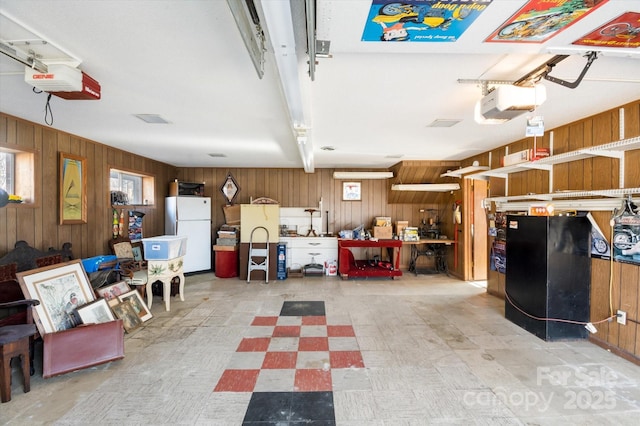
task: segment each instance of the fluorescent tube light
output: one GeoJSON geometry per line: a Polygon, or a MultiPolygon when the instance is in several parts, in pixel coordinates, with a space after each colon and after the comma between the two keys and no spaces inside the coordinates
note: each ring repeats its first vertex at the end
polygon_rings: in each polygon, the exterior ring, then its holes
{"type": "Polygon", "coordinates": [[[300,156],[302,160],[305,172],[310,173],[314,173],[314,159],[313,155],[312,144],[305,132],[300,132],[296,138],[296,139],[300,156]]]}
{"type": "Polygon", "coordinates": [[[333,173],[333,178],[336,179],[348,180],[353,179],[385,179],[393,177],[393,172],[372,171],[368,171],[340,172],[337,171],[333,173]]]}
{"type": "Polygon", "coordinates": [[[391,186],[391,190],[398,191],[410,191],[433,192],[445,192],[452,191],[461,189],[459,183],[445,183],[443,184],[396,184],[391,186]]]}

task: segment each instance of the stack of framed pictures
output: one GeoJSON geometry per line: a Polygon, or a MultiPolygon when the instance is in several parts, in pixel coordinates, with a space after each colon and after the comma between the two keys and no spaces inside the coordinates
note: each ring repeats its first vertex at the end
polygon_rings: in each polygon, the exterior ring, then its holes
{"type": "Polygon", "coordinates": [[[152,318],[152,314],[138,292],[132,289],[124,282],[119,282],[96,289],[97,300],[80,260],[75,260],[70,262],[62,263],[19,273],[17,275],[25,297],[39,300],[40,304],[34,307],[34,318],[40,334],[54,333],[74,328],[82,324],[98,324],[113,321],[117,318],[122,319],[125,331],[130,332],[136,329],[144,322],[152,318]]]}
{"type": "Polygon", "coordinates": [[[111,309],[117,318],[122,319],[125,331],[129,333],[141,326],[143,322],[145,322],[152,318],[152,314],[140,294],[137,290],[132,290],[126,282],[122,281],[103,287],[96,289],[96,292],[111,309]]]}
{"type": "Polygon", "coordinates": [[[124,358],[123,321],[116,318],[105,299],[97,300],[80,259],[67,262],[21,272],[16,274],[25,298],[40,300],[40,304],[33,307],[33,317],[43,341],[43,379],[124,358]],[[77,350],[81,346],[83,350],[77,350]]]}

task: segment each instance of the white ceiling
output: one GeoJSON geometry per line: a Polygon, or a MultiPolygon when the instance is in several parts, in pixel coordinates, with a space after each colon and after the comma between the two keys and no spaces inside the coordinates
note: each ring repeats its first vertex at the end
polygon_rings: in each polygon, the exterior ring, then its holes
{"type": "MultiPolygon", "coordinates": [[[[80,68],[102,85],[101,101],[66,100],[51,97],[54,128],[177,166],[192,167],[303,167],[278,78],[272,46],[267,52],[264,77],[259,80],[225,0],[127,0],[97,1],[75,0],[0,0],[0,11],[81,61],[80,68]],[[145,124],[133,114],[159,114],[171,124],[145,124]],[[225,158],[211,158],[210,153],[223,153],[225,158]]],[[[640,12],[640,1],[611,0],[545,43],[482,43],[488,36],[523,5],[525,0],[494,0],[456,43],[361,42],[362,34],[372,0],[317,0],[317,39],[330,40],[332,58],[319,58],[313,83],[306,75],[301,76],[307,110],[306,120],[316,168],[388,167],[402,160],[459,160],[524,137],[526,114],[499,126],[478,125],[473,118],[474,104],[482,96],[479,85],[458,83],[459,79],[515,80],[552,57],[547,49],[571,47],[572,42],[626,11],[640,12]],[[452,128],[427,128],[435,119],[462,119],[452,128]],[[335,147],[334,152],[319,149],[324,146],[335,147]]],[[[576,90],[547,82],[547,100],[534,114],[544,116],[545,128],[549,129],[640,98],[640,48],[623,50],[628,56],[601,54],[576,90]]],[[[24,80],[23,66],[0,54],[0,111],[44,125],[46,94],[35,94],[24,80]]],[[[575,54],[555,67],[552,76],[575,81],[587,59],[575,54]]],[[[16,37],[5,22],[0,29],[1,39],[16,37]]],[[[262,14],[261,3],[287,0],[255,0],[262,14]]]]}

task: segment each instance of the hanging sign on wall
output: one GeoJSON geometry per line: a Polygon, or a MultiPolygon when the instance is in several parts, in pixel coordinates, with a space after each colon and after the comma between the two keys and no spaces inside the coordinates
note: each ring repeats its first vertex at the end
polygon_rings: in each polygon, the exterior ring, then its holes
{"type": "Polygon", "coordinates": [[[640,264],[640,209],[629,199],[624,201],[624,205],[613,218],[614,224],[613,246],[614,260],[621,262],[628,263],[640,264]]]}

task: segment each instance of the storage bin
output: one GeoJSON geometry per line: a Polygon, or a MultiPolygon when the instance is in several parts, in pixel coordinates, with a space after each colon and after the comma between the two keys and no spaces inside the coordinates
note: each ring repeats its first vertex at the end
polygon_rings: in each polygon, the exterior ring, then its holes
{"type": "Polygon", "coordinates": [[[218,246],[214,246],[215,258],[215,276],[221,278],[229,278],[238,276],[238,246],[218,246]]]}
{"type": "Polygon", "coordinates": [[[164,236],[160,236],[142,239],[144,250],[144,256],[146,260],[169,260],[186,255],[187,237],[183,236],[172,236],[166,235],[164,236]]]}
{"type": "Polygon", "coordinates": [[[102,263],[113,262],[117,261],[117,256],[113,255],[102,255],[84,259],[82,259],[82,264],[84,268],[86,273],[89,274],[98,271],[102,263]]]}

